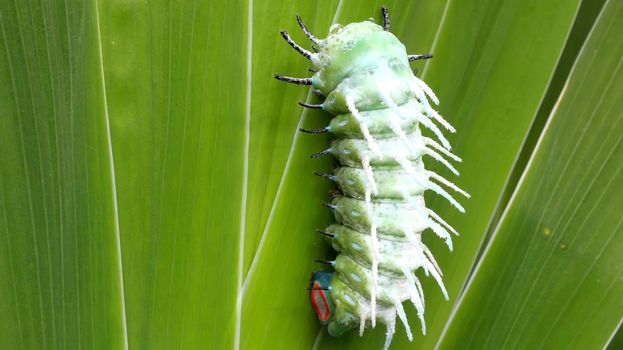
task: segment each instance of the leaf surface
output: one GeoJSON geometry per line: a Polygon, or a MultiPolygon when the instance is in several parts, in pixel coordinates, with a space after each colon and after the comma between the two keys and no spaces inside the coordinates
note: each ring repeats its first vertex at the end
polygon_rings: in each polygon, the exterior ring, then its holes
{"type": "Polygon", "coordinates": [[[241,279],[240,250],[247,143],[248,107],[247,45],[248,3],[232,1],[133,1],[110,0],[100,2],[105,71],[119,198],[119,208],[130,348],[232,348],[236,342],[237,296],[241,279]]]}
{"type": "Polygon", "coordinates": [[[623,101],[620,97],[623,92],[623,39],[619,34],[623,21],[623,4],[610,0],[605,6],[582,51],[516,191],[473,278],[440,344],[440,349],[452,349],[458,346],[488,349],[509,348],[566,348],[575,349],[604,348],[623,317],[623,308],[620,297],[623,292],[623,265],[619,254],[623,246],[623,221],[620,214],[623,205],[622,180],[623,148],[620,130],[623,126],[623,101]]]}
{"type": "Polygon", "coordinates": [[[0,283],[0,348],[7,349],[123,349],[126,344],[122,278],[111,146],[102,67],[96,3],[70,0],[56,4],[45,2],[20,0],[0,2],[0,150],[0,272],[3,277],[0,283]]]}

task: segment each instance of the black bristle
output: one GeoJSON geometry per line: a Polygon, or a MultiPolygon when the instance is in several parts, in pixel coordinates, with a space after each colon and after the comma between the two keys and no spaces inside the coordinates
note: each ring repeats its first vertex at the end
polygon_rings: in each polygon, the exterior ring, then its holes
{"type": "Polygon", "coordinates": [[[324,230],[318,229],[316,229],[316,233],[317,232],[323,235],[333,238],[335,238],[335,234],[332,234],[324,230]]]}
{"type": "Polygon", "coordinates": [[[419,60],[424,59],[429,59],[433,57],[433,55],[431,54],[421,54],[417,55],[408,55],[408,60],[411,61],[419,60]]]}
{"type": "Polygon", "coordinates": [[[326,126],[325,128],[317,129],[309,129],[299,128],[299,131],[306,133],[310,133],[315,134],[320,133],[324,133],[328,131],[328,129],[326,126]]]}
{"type": "Polygon", "coordinates": [[[315,104],[309,104],[302,102],[298,102],[299,105],[307,108],[316,109],[322,109],[323,107],[323,105],[321,104],[313,105],[315,104]]]}
{"type": "Polygon", "coordinates": [[[315,153],[310,156],[310,158],[317,158],[326,154],[328,154],[332,152],[331,148],[324,150],[320,152],[315,153]]]}
{"type": "Polygon", "coordinates": [[[332,204],[323,202],[322,205],[330,209],[334,210],[338,207],[337,206],[332,204]]]}
{"type": "Polygon", "coordinates": [[[314,262],[324,264],[333,266],[334,264],[334,262],[330,261],[323,260],[317,259],[315,259],[314,262]]]}

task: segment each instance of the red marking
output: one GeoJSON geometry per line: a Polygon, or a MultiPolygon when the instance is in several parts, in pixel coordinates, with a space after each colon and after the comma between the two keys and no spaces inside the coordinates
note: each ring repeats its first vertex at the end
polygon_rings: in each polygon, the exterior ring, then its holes
{"type": "Polygon", "coordinates": [[[312,288],[314,289],[311,292],[311,301],[314,308],[318,316],[321,321],[325,321],[329,319],[330,313],[330,309],[329,304],[327,300],[327,297],[324,290],[320,289],[322,287],[318,281],[314,281],[312,288]]]}

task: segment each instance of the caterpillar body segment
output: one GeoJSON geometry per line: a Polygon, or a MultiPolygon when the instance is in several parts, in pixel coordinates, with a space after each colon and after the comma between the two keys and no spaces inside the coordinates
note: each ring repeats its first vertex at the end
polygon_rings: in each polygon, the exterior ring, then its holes
{"type": "Polygon", "coordinates": [[[415,272],[419,270],[436,281],[447,300],[448,296],[442,280],[443,275],[432,253],[421,240],[422,233],[429,232],[441,238],[452,249],[452,236],[458,232],[425,205],[424,194],[428,189],[440,195],[460,211],[465,211],[451,193],[456,192],[464,196],[470,196],[448,180],[426,169],[425,162],[436,161],[458,175],[453,164],[461,159],[450,151],[451,147],[441,130],[455,131],[431,106],[439,102],[432,90],[411,72],[409,61],[429,58],[433,55],[409,55],[404,45],[390,32],[387,10],[383,7],[383,27],[369,21],[343,25],[336,24],[331,27],[327,38],[320,39],[312,35],[297,15],[299,25],[317,48],[317,52],[307,51],[293,41],[286,33],[281,32],[287,43],[312,62],[312,78],[293,78],[275,75],[280,80],[301,85],[311,85],[312,90],[326,98],[320,105],[299,104],[307,108],[320,108],[335,116],[326,127],[319,129],[301,129],[307,133],[330,132],[336,137],[329,148],[314,154],[312,158],[332,154],[341,164],[331,173],[314,173],[335,183],[340,191],[326,206],[333,212],[336,222],[319,231],[339,254],[333,261],[317,261],[330,265],[334,270],[313,272],[310,288],[311,301],[321,323],[327,325],[329,334],[336,336],[357,328],[361,334],[366,327],[381,322],[387,326],[385,348],[389,347],[396,327],[396,317],[405,327],[407,336],[411,341],[412,335],[403,305],[408,300],[417,312],[422,332],[426,332],[424,317],[425,303],[423,290],[415,272]],[[423,137],[421,128],[429,129],[436,138],[423,137]]]}

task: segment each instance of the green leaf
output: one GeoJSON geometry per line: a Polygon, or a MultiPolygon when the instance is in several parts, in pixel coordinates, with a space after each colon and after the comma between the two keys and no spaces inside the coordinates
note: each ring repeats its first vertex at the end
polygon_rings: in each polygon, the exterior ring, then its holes
{"type": "Polygon", "coordinates": [[[126,342],[115,191],[101,57],[97,11],[94,3],[69,0],[58,4],[46,2],[21,0],[0,2],[0,150],[0,270],[3,277],[0,283],[0,348],[7,349],[100,349],[123,348],[126,342]]]}
{"type": "Polygon", "coordinates": [[[162,1],[134,2],[111,0],[100,2],[105,69],[118,187],[122,251],[123,255],[129,343],[131,348],[232,348],[235,342],[237,311],[236,303],[241,276],[240,251],[248,113],[247,40],[248,6],[240,2],[191,1],[177,2],[162,1]]]}
{"type": "MultiPolygon", "coordinates": [[[[557,100],[568,78],[569,73],[592,27],[606,0],[592,0],[590,1],[582,1],[579,8],[572,28],[547,90],[542,99],[539,109],[527,134],[523,145],[518,155],[512,171],[499,201],[496,212],[492,218],[485,241],[489,239],[495,226],[499,221],[501,215],[506,207],[529,160],[546,123],[557,100]]],[[[484,250],[482,246],[480,253],[484,250]]]]}
{"type": "Polygon", "coordinates": [[[611,339],[606,349],[611,350],[615,350],[623,348],[623,329],[619,323],[619,327],[615,334],[613,334],[611,339]]]}
{"type": "Polygon", "coordinates": [[[319,37],[326,35],[338,1],[325,2],[253,1],[252,63],[252,75],[248,194],[247,198],[244,255],[244,273],[245,277],[252,262],[259,244],[277,192],[287,161],[303,108],[295,102],[305,101],[309,91],[304,88],[296,89],[273,78],[275,73],[301,77],[310,75],[307,69],[311,67],[309,60],[296,52],[284,41],[278,31],[284,29],[299,43],[310,49],[306,38],[296,22],[295,15],[299,13],[307,27],[319,37]]]}
{"type": "Polygon", "coordinates": [[[623,290],[623,265],[619,253],[623,248],[623,221],[620,214],[623,207],[623,148],[620,130],[623,126],[623,101],[620,97],[623,92],[623,39],[619,34],[623,21],[623,3],[610,0],[604,8],[574,68],[524,174],[504,216],[440,344],[440,348],[472,347],[477,348],[571,348],[575,349],[604,348],[623,318],[623,306],[620,301],[623,290]]]}
{"type": "MultiPolygon", "coordinates": [[[[385,329],[368,330],[362,339],[353,332],[339,339],[329,338],[319,326],[305,292],[315,259],[335,254],[313,230],[333,221],[331,213],[320,205],[333,185],[311,175],[314,170],[330,170],[332,159],[309,159],[308,155],[326,148],[327,136],[298,134],[297,127],[325,127],[330,116],[316,110],[303,111],[296,101],[320,102],[306,89],[273,80],[274,73],[308,77],[309,62],[283,42],[278,30],[285,29],[303,46],[311,48],[293,17],[298,13],[317,36],[325,36],[332,22],[346,23],[380,17],[380,6],[388,4],[393,31],[412,53],[433,53],[436,58],[412,64],[441,98],[440,112],[457,127],[457,134],[449,135],[455,150],[464,160],[460,179],[436,169],[472,194],[473,199],[462,201],[468,212],[461,216],[432,196],[426,202],[460,231],[453,254],[429,234],[424,235],[441,264],[452,300],[444,302],[436,286],[426,282],[428,336],[416,339],[417,347],[434,348],[482,248],[483,237],[497,221],[496,210],[505,204],[502,188],[515,186],[508,178],[536,113],[549,110],[558,82],[566,80],[569,54],[557,65],[563,47],[579,48],[585,37],[565,41],[580,0],[434,1],[331,0],[306,2],[257,0],[237,1],[94,0],[78,1],[8,0],[0,4],[0,155],[0,270],[5,278],[0,283],[0,349],[95,348],[339,348],[380,349],[385,329]]],[[[466,298],[445,335],[443,345],[473,330],[458,323],[479,313],[480,284],[497,277],[485,261],[466,298]]],[[[603,195],[615,205],[596,209],[568,206],[546,212],[564,224],[575,209],[587,212],[601,234],[619,206],[613,190],[603,195]]],[[[487,261],[510,248],[499,237],[510,237],[519,248],[533,232],[512,230],[509,213],[494,243],[502,252],[488,251],[487,261]]],[[[561,319],[576,309],[587,313],[593,300],[566,308],[564,298],[547,304],[565,324],[587,325],[584,318],[561,319]]],[[[593,166],[604,165],[599,180],[614,174],[616,148],[597,148],[593,166]],[[598,163],[610,149],[614,163],[598,163]]],[[[591,339],[600,338],[602,347],[622,316],[615,305],[605,327],[578,344],[594,347],[591,339]]],[[[538,158],[565,156],[555,148],[573,144],[562,136],[547,149],[544,140],[529,172],[536,172],[538,158]]],[[[600,194],[598,185],[578,175],[559,184],[600,194]]],[[[577,129],[613,146],[615,129],[599,124],[599,130],[577,129]]],[[[596,85],[617,68],[600,58],[602,65],[594,68],[596,85]]],[[[530,270],[517,270],[526,263],[515,256],[504,268],[528,279],[530,270]]],[[[595,265],[600,274],[621,270],[617,260],[595,265]]],[[[399,329],[391,348],[413,347],[399,329]]],[[[594,296],[603,296],[602,280],[583,287],[594,296]]],[[[596,238],[580,246],[588,254],[605,242],[596,238]]],[[[540,170],[542,182],[553,183],[561,175],[540,170]]],[[[568,263],[584,274],[591,259],[568,263]]],[[[550,267],[567,278],[562,258],[550,267]]],[[[552,278],[551,292],[571,281],[552,278]]],[[[547,194],[527,192],[528,179],[516,197],[547,194]]],[[[562,118],[562,104],[547,135],[562,118]]],[[[506,293],[492,294],[495,303],[503,303],[506,293]]],[[[520,327],[531,315],[523,313],[516,316],[520,327]]],[[[564,119],[578,122],[581,116],[566,112],[564,119]]],[[[564,103],[589,108],[579,99],[564,103]]],[[[606,110],[593,119],[605,123],[606,110]]],[[[558,341],[557,328],[546,341],[558,341]]],[[[581,149],[567,157],[586,156],[581,149]]],[[[599,5],[583,2],[591,12],[599,5]]],[[[615,259],[610,249],[601,258],[615,259]]],[[[536,245],[522,251],[539,253],[536,245]]],[[[576,246],[565,241],[568,254],[576,246]]],[[[543,304],[525,304],[528,311],[543,304]]],[[[492,327],[482,322],[481,334],[492,327]]],[[[554,229],[549,244],[559,237],[554,229]]],[[[605,310],[604,303],[590,310],[605,310]]],[[[594,20],[585,16],[584,27],[594,20]]],[[[592,96],[605,88],[584,93],[592,96]]]]}

